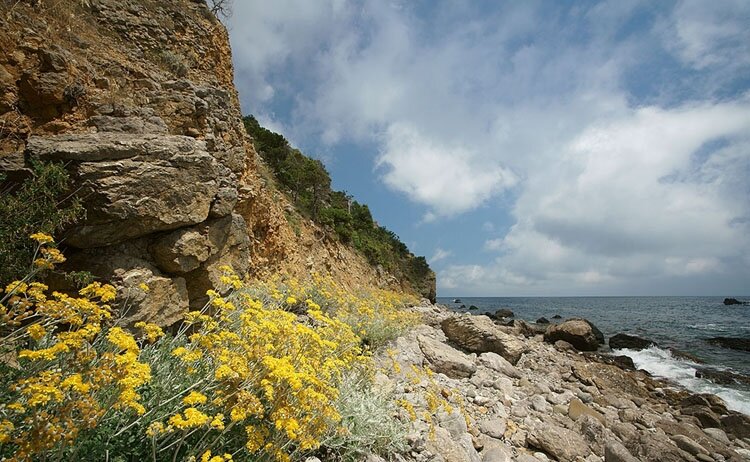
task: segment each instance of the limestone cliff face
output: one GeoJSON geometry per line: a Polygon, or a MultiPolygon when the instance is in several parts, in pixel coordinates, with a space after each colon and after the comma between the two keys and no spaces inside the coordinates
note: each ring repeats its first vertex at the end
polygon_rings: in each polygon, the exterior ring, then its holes
{"type": "Polygon", "coordinates": [[[22,178],[33,160],[62,161],[68,166],[87,211],[86,219],[63,235],[70,269],[85,269],[118,285],[133,318],[147,318],[164,325],[176,322],[189,305],[200,306],[226,263],[243,275],[259,278],[277,271],[302,278],[312,270],[333,275],[347,285],[400,287],[400,282],[370,267],[356,252],[327,237],[311,223],[301,220],[291,227],[289,203],[258,173],[263,167],[242,125],[226,30],[210,13],[202,0],[103,0],[43,2],[30,1],[0,3],[0,167],[13,179],[22,178]],[[136,288],[143,282],[152,289],[147,293],[136,288]]]}

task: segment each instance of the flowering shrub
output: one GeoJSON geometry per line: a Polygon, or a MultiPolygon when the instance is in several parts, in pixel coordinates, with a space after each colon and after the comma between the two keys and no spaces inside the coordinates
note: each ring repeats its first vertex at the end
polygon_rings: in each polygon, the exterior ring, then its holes
{"type": "MultiPolygon", "coordinates": [[[[123,460],[187,460],[217,462],[241,459],[286,461],[310,452],[329,442],[333,451],[349,453],[348,443],[373,450],[397,447],[387,439],[399,434],[395,430],[375,439],[352,438],[351,400],[343,401],[342,388],[352,397],[357,389],[368,390],[369,349],[388,341],[416,320],[398,309],[407,301],[383,290],[361,299],[317,275],[310,284],[272,282],[248,288],[227,266],[219,288],[208,292],[209,301],[202,310],[187,313],[178,332],[168,336],[156,325],[139,322],[132,333],[118,326],[109,302],[115,299],[114,287],[96,282],[85,287],[75,296],[53,292],[30,276],[5,287],[0,302],[0,367],[3,373],[0,388],[0,460],[102,460],[114,456],[123,460]]],[[[31,236],[38,243],[36,268],[49,268],[64,260],[49,236],[38,234],[31,236]]],[[[387,414],[367,416],[374,423],[391,420],[395,406],[378,397],[380,404],[369,409],[387,414]]]]}
{"type": "MultiPolygon", "coordinates": [[[[44,283],[24,281],[14,281],[5,288],[0,304],[1,351],[6,363],[17,362],[16,368],[3,364],[3,379],[8,382],[0,391],[0,434],[1,454],[11,453],[14,461],[30,460],[36,455],[59,452],[72,445],[81,432],[94,428],[107,418],[121,419],[145,413],[136,389],[150,380],[150,366],[138,360],[140,348],[133,336],[119,328],[111,328],[104,336],[103,327],[112,317],[108,302],[116,298],[113,286],[93,283],[80,290],[78,298],[56,292],[50,295],[44,283]]],[[[38,242],[35,267],[45,269],[65,260],[53,244],[50,236],[35,233],[32,238],[38,242]]]]}
{"type": "Polygon", "coordinates": [[[268,303],[280,305],[293,312],[297,307],[313,306],[319,308],[347,324],[363,341],[364,346],[372,350],[377,350],[402,334],[421,320],[415,312],[406,311],[402,308],[419,302],[416,297],[387,290],[353,291],[346,289],[335,282],[330,276],[325,277],[313,272],[310,283],[302,284],[294,278],[283,282],[274,277],[269,281],[252,289],[256,295],[268,303]]]}

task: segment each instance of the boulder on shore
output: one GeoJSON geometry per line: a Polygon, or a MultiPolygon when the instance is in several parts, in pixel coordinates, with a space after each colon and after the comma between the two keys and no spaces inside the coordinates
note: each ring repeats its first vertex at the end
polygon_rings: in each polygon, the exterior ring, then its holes
{"type": "Polygon", "coordinates": [[[512,310],[505,308],[503,308],[495,311],[493,317],[496,319],[511,318],[515,316],[512,310]]]}
{"type": "Polygon", "coordinates": [[[496,353],[515,365],[523,354],[528,348],[523,341],[500,330],[489,317],[481,315],[477,316],[463,315],[448,318],[441,322],[441,328],[449,340],[460,347],[468,351],[477,353],[492,352],[496,353]]]}
{"type": "Polygon", "coordinates": [[[588,321],[584,319],[570,319],[560,324],[550,326],[544,335],[544,340],[549,343],[554,343],[559,340],[563,340],[574,346],[577,350],[584,351],[595,351],[604,340],[602,333],[588,321]]]}
{"type": "Polygon", "coordinates": [[[420,348],[426,359],[435,371],[444,374],[449,377],[455,378],[470,377],[476,370],[476,366],[472,360],[465,354],[437,340],[421,335],[417,337],[420,348]]]}
{"type": "Polygon", "coordinates": [[[744,351],[750,351],[750,338],[728,337],[713,337],[706,340],[708,343],[719,346],[724,348],[737,350],[744,351]]]}
{"type": "Polygon", "coordinates": [[[541,317],[535,321],[537,322],[535,323],[540,324],[549,324],[550,322],[547,318],[543,317],[541,317]]]}
{"type": "Polygon", "coordinates": [[[623,333],[618,333],[609,339],[609,346],[613,349],[631,349],[637,351],[648,348],[651,346],[658,346],[656,343],[650,340],[627,334],[623,333]]]}
{"type": "Polygon", "coordinates": [[[558,314],[557,314],[553,316],[552,319],[562,319],[562,316],[558,314]]]}

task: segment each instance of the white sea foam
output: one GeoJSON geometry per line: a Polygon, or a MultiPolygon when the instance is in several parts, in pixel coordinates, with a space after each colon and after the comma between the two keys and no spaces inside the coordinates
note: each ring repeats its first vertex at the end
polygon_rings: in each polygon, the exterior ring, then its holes
{"type": "Polygon", "coordinates": [[[652,347],[638,351],[627,349],[613,350],[613,353],[630,357],[638,369],[643,369],[655,376],[671,380],[696,393],[710,393],[721,397],[726,403],[728,408],[750,415],[750,393],[725,387],[704,379],[695,377],[696,368],[697,364],[688,361],[675,358],[669,351],[656,347],[652,347]]]}

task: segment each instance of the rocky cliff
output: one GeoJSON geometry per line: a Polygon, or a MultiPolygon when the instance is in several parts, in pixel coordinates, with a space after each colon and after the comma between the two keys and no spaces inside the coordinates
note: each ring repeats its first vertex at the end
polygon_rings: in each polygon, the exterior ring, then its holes
{"type": "MultiPolygon", "coordinates": [[[[314,224],[303,219],[290,225],[291,204],[259,173],[264,168],[243,126],[236,92],[226,29],[210,13],[204,1],[64,0],[52,3],[32,1],[2,2],[0,18],[0,167],[12,181],[22,180],[31,163],[38,160],[64,162],[73,177],[76,194],[83,199],[87,217],[63,235],[69,270],[86,270],[116,284],[132,316],[170,325],[189,307],[203,304],[206,290],[218,282],[222,265],[229,265],[241,275],[258,279],[277,272],[302,278],[313,271],[330,274],[347,286],[389,286],[409,291],[416,290],[371,266],[354,250],[327,236],[314,224]],[[145,283],[151,290],[131,290],[145,283]]],[[[417,289],[434,296],[434,280],[417,289]]]]}

